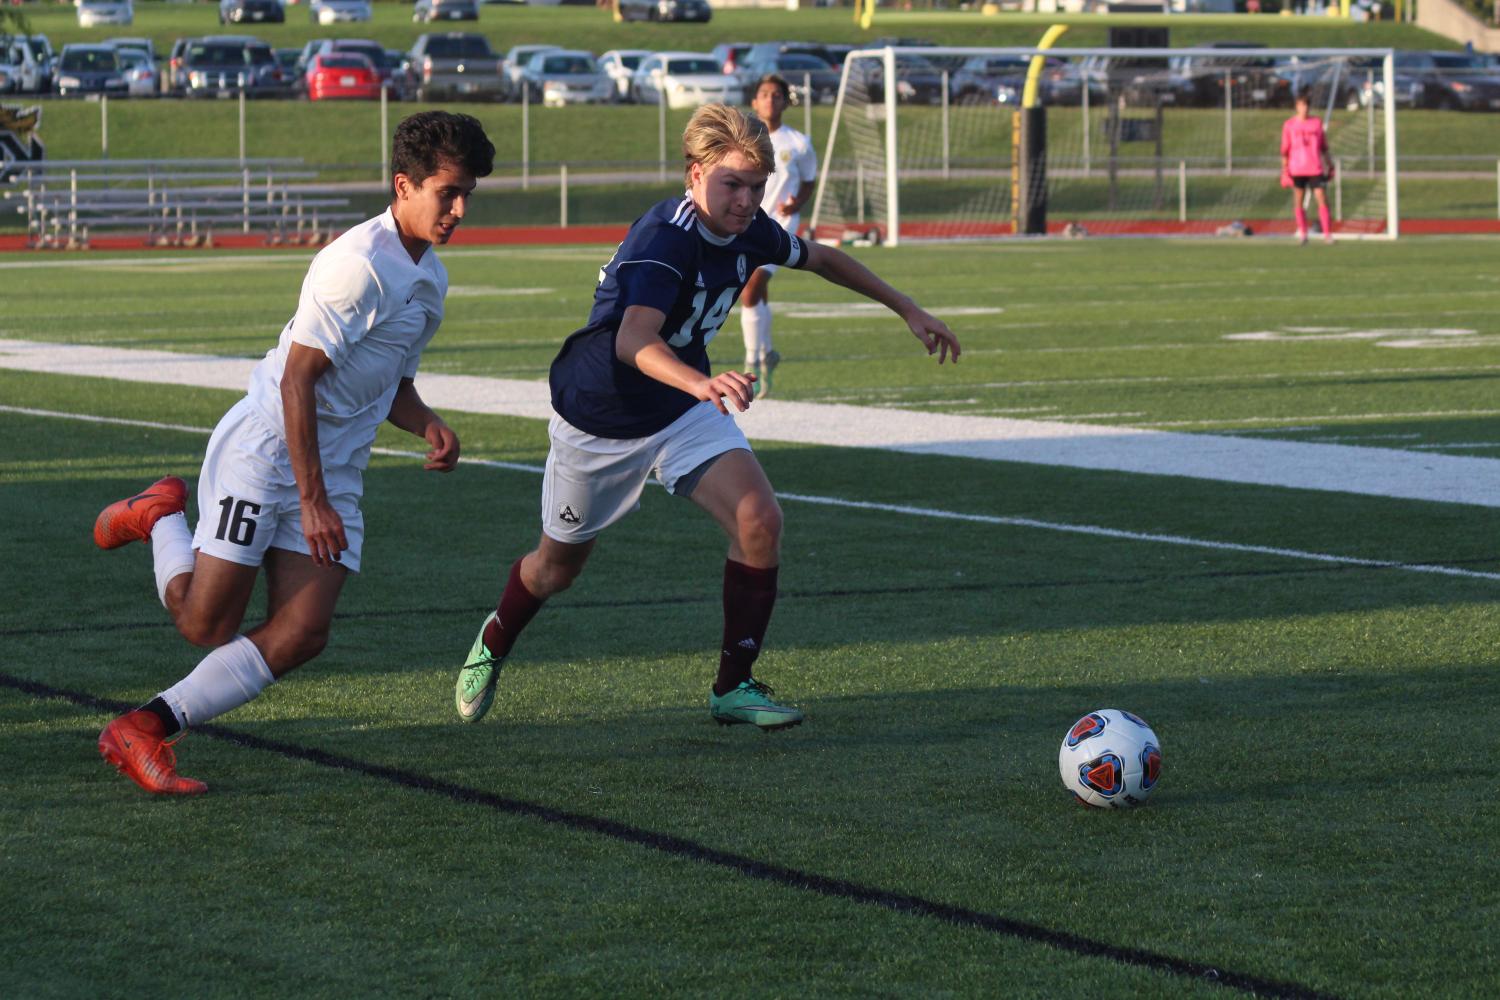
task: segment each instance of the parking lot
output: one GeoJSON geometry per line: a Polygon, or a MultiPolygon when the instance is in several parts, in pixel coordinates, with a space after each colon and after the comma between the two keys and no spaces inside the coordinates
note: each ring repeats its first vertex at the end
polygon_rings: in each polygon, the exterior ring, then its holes
{"type": "MultiPolygon", "coordinates": [[[[618,25],[612,36],[675,32],[700,44],[579,46],[573,18],[555,17],[556,28],[511,44],[492,26],[511,13],[473,0],[431,0],[374,6],[367,0],[226,0],[188,5],[141,3],[139,23],[131,0],[79,0],[73,14],[88,41],[53,42],[60,29],[7,36],[0,43],[0,94],[82,97],[101,94],[129,99],[236,97],[290,100],[433,100],[544,105],[660,103],[679,109],[717,100],[744,103],[757,78],[775,72],[792,82],[797,103],[830,103],[836,98],[847,52],[890,42],[919,47],[933,41],[917,35],[838,42],[800,37],[721,41],[684,0],[675,27],[657,5],[624,10],[626,17],[659,23],[618,25]],[[201,25],[202,33],[165,34],[149,24],[170,7],[172,23],[201,25]],[[393,45],[392,20],[408,24],[402,43],[393,45]],[[282,44],[293,34],[300,44],[282,44]]],[[[1223,56],[1172,59],[1131,100],[1184,107],[1254,106],[1288,107],[1294,91],[1308,84],[1294,59],[1256,55],[1257,42],[1224,37],[1195,45],[1222,48],[1223,56]]],[[[1403,50],[1397,54],[1394,100],[1404,108],[1464,111],[1500,111],[1500,57],[1451,51],[1403,50]]],[[[1015,104],[1024,86],[1026,61],[1013,58],[933,56],[908,51],[897,61],[897,101],[920,104],[1015,104]]],[[[1040,81],[1040,102],[1065,105],[1106,98],[1099,61],[1049,58],[1040,81]]],[[[1384,102],[1383,82],[1354,73],[1339,83],[1338,104],[1351,108],[1384,102]]],[[[877,73],[850,82],[878,101],[885,83],[877,73]]],[[[33,19],[39,28],[56,25],[65,11],[45,7],[33,19]]]]}

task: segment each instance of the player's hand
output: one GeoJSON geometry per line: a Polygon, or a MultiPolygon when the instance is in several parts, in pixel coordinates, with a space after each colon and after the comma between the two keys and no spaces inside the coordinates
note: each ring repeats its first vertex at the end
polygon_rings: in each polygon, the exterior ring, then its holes
{"type": "Polygon", "coordinates": [[[316,565],[330,567],[340,561],[340,553],[349,547],[341,517],[324,498],[311,503],[306,502],[302,504],[301,516],[304,536],[308,544],[311,556],[316,565]]]}
{"type": "Polygon", "coordinates": [[[713,403],[720,412],[727,415],[730,411],[725,404],[726,399],[732,403],[737,411],[743,412],[748,408],[754,396],[753,385],[756,379],[754,375],[735,371],[725,371],[702,383],[699,391],[695,394],[699,399],[713,403]]]}
{"type": "Polygon", "coordinates": [[[430,471],[451,472],[456,466],[459,458],[460,446],[456,433],[447,425],[439,420],[428,424],[424,433],[424,438],[432,447],[426,454],[425,470],[430,471]]]}
{"type": "Polygon", "coordinates": [[[906,318],[911,331],[925,346],[929,355],[938,354],[940,365],[950,356],[956,364],[961,351],[958,339],[944,323],[924,310],[919,308],[906,318]]]}
{"type": "Polygon", "coordinates": [[[797,211],[797,204],[795,196],[788,196],[778,207],[778,214],[784,218],[789,218],[797,211]]]}

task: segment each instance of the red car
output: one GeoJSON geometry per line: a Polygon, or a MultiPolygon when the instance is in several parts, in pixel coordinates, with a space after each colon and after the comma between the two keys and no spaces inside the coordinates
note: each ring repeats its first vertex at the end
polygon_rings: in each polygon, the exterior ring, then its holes
{"type": "Polygon", "coordinates": [[[377,99],[380,94],[381,84],[378,72],[368,57],[358,53],[344,52],[316,55],[306,77],[308,99],[315,100],[346,98],[353,99],[377,99]]]}

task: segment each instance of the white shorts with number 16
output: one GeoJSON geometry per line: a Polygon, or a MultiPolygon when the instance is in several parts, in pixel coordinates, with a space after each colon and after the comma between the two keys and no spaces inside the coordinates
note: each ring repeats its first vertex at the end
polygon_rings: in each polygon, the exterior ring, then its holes
{"type": "MultiPolygon", "coordinates": [[[[272,547],[310,555],[300,519],[300,499],[286,444],[258,416],[247,398],[237,403],[222,418],[211,436],[198,482],[199,518],[193,541],[194,548],[212,556],[243,565],[260,566],[267,550],[272,547]]],[[[346,467],[323,470],[330,503],[342,520],[349,548],[340,554],[340,563],[353,573],[359,570],[365,524],[358,504],[362,493],[362,470],[346,467]]]]}

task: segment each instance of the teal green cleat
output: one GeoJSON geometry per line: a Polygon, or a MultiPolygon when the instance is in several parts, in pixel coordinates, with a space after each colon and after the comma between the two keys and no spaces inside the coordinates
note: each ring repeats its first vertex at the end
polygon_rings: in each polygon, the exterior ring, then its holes
{"type": "Polygon", "coordinates": [[[760,381],[758,385],[757,398],[769,396],[772,390],[773,376],[781,361],[781,355],[774,348],[766,353],[760,373],[760,381]]]}
{"type": "Polygon", "coordinates": [[[455,692],[455,703],[459,716],[463,721],[472,723],[480,721],[491,707],[499,675],[504,658],[494,658],[483,642],[484,630],[495,617],[495,612],[491,612],[484,621],[457,680],[455,692]]]}
{"type": "Polygon", "coordinates": [[[709,705],[713,719],[721,725],[753,724],[765,732],[793,727],[803,723],[804,717],[802,710],[773,701],[774,690],[768,685],[752,678],[721,696],[710,692],[709,705]]]}

